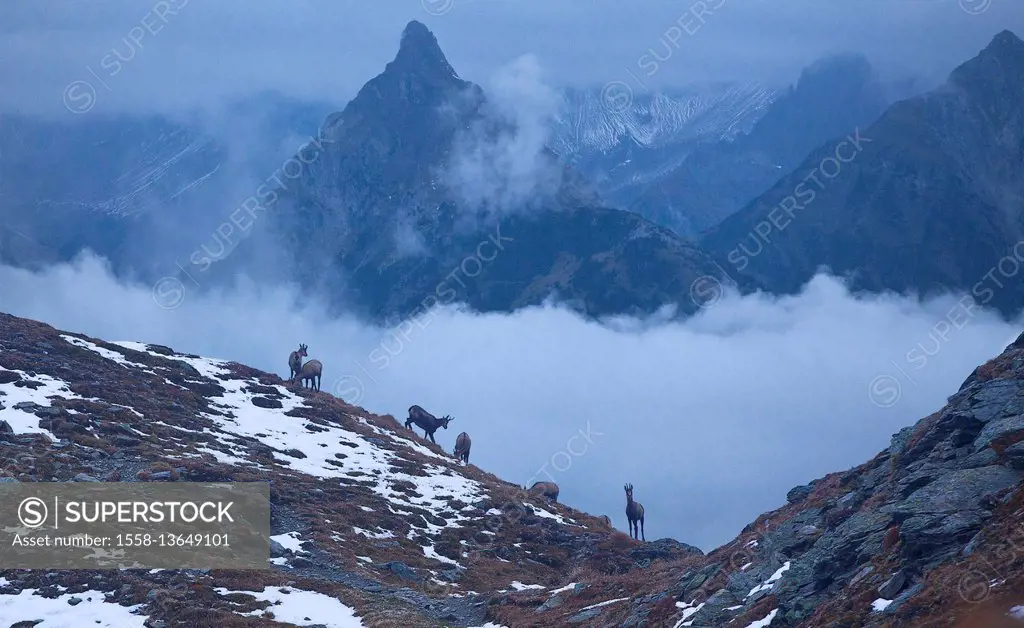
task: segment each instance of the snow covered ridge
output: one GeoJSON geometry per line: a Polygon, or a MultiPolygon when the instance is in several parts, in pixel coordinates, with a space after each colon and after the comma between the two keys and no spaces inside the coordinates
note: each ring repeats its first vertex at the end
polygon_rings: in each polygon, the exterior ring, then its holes
{"type": "Polygon", "coordinates": [[[777,90],[753,83],[734,83],[696,86],[676,93],[651,93],[634,84],[631,94],[624,91],[622,96],[630,96],[609,103],[608,94],[599,89],[589,90],[569,90],[563,94],[560,110],[553,121],[552,147],[561,154],[569,156],[597,151],[606,151],[629,141],[643,147],[656,147],[674,143],[730,139],[752,127],[777,96],[777,90]]]}

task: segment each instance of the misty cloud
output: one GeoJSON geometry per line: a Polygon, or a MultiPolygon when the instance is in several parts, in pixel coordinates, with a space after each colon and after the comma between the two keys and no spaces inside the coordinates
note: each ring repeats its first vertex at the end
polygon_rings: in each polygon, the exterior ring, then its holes
{"type": "Polygon", "coordinates": [[[455,138],[452,156],[443,180],[451,186],[467,205],[492,218],[520,209],[535,196],[556,193],[559,181],[559,171],[550,154],[545,152],[550,134],[550,121],[557,111],[560,101],[558,91],[544,83],[542,70],[536,56],[526,55],[499,70],[484,87],[488,99],[484,119],[455,138]]]}
{"type": "Polygon", "coordinates": [[[285,375],[288,352],[301,341],[325,364],[324,389],[371,410],[400,417],[414,403],[458,418],[452,430],[437,432],[438,441],[450,452],[459,430],[473,435],[473,463],[514,483],[549,478],[560,484],[562,502],[596,514],[608,514],[619,529],[625,529],[623,484],[631,481],[647,512],[646,529],[650,539],[669,536],[709,549],[729,539],[761,512],[781,505],[789,487],[862,463],[888,445],[890,435],[941,407],[974,367],[999,353],[1021,330],[986,311],[966,308],[956,295],[919,303],[893,295],[853,298],[840,282],[819,275],[800,296],[777,298],[763,296],[727,297],[682,324],[620,319],[614,329],[587,321],[556,307],[531,308],[511,315],[478,315],[447,307],[389,329],[367,327],[350,318],[330,318],[316,301],[299,301],[288,286],[268,287],[241,280],[234,289],[199,296],[186,292],[176,309],[159,308],[151,286],[118,284],[102,261],[85,255],[71,265],[52,267],[38,274],[0,266],[0,309],[108,340],[135,340],[165,344],[178,350],[235,360],[285,375]]]}

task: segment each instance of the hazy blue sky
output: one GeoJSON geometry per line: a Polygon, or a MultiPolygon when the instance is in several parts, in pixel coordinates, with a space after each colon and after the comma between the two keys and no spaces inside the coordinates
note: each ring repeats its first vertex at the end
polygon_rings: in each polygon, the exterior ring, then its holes
{"type": "Polygon", "coordinates": [[[619,79],[639,88],[630,72],[650,87],[720,79],[792,80],[800,68],[829,51],[861,50],[888,73],[923,75],[935,80],[975,53],[1002,27],[1024,32],[1024,3],[1017,0],[708,0],[390,0],[383,2],[340,0],[253,1],[249,0],[36,0],[32,2],[4,2],[0,12],[0,107],[13,105],[39,112],[61,112],[63,91],[73,81],[87,81],[97,90],[102,112],[126,106],[171,109],[265,88],[279,88],[293,95],[344,103],[394,55],[402,27],[415,18],[434,30],[450,60],[463,77],[480,82],[496,69],[526,53],[535,53],[553,84],[600,84],[619,79]],[[652,51],[663,59],[654,72],[652,51]]]}

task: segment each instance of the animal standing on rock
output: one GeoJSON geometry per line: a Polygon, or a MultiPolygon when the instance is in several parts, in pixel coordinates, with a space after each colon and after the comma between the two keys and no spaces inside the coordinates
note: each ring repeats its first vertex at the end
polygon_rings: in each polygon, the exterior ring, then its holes
{"type": "Polygon", "coordinates": [[[532,495],[545,497],[551,501],[556,502],[559,494],[559,488],[557,484],[552,482],[535,482],[527,491],[532,495]]]}
{"type": "Polygon", "coordinates": [[[470,455],[471,440],[467,432],[463,432],[458,435],[453,453],[456,458],[468,465],[469,453],[470,455]]]}
{"type": "Polygon", "coordinates": [[[311,389],[319,391],[322,372],[322,363],[318,360],[313,359],[307,362],[301,367],[298,377],[304,388],[305,384],[309,380],[311,389]]]}
{"type": "Polygon", "coordinates": [[[456,419],[447,415],[441,418],[436,417],[426,411],[418,405],[414,405],[409,408],[409,416],[404,424],[407,429],[412,429],[413,423],[425,431],[424,438],[429,438],[435,445],[434,432],[439,428],[447,429],[449,422],[456,419]]]}
{"type": "Polygon", "coordinates": [[[302,358],[307,356],[307,345],[301,343],[298,350],[291,352],[288,361],[290,369],[289,381],[294,381],[296,377],[300,372],[302,367],[302,358]]]}
{"type": "Polygon", "coordinates": [[[633,486],[630,484],[625,484],[625,490],[627,502],[626,509],[626,514],[631,538],[645,541],[645,537],[643,532],[644,518],[644,507],[640,503],[633,500],[633,486]]]}

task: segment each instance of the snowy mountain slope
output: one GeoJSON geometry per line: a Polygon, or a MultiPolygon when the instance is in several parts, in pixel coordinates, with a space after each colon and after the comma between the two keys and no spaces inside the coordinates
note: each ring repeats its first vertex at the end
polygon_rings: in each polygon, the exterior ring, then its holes
{"type": "Polygon", "coordinates": [[[239,618],[266,622],[265,602],[282,602],[268,609],[278,620],[304,625],[371,626],[484,625],[489,595],[523,586],[555,588],[565,568],[582,563],[613,532],[603,522],[560,505],[537,501],[519,488],[456,459],[388,417],[370,414],[328,394],[300,388],[271,375],[231,362],[178,353],[164,347],[133,342],[111,343],[57,330],[23,319],[0,315],[0,460],[2,481],[272,481],[271,558],[265,573],[123,570],[111,572],[0,572],[0,624],[50,617],[57,622],[70,594],[82,598],[82,617],[95,615],[100,625],[133,625],[122,617],[191,626],[250,625],[239,618]]]}
{"type": "MultiPolygon", "coordinates": [[[[735,540],[707,554],[670,539],[641,543],[564,504],[548,504],[470,464],[466,466],[387,416],[372,415],[325,392],[313,392],[243,365],[134,342],[110,343],[0,313],[0,482],[101,481],[111,482],[268,481],[271,485],[271,553],[266,571],[124,569],[53,571],[0,570],[0,625],[78,626],[83,617],[98,626],[194,627],[277,626],[385,627],[712,626],[938,626],[952,618],[968,626],[1004,626],[977,621],[983,612],[1003,621],[1024,599],[1021,522],[1024,504],[1024,334],[967,379],[945,408],[894,435],[891,446],[863,465],[793,488],[781,508],[757,517],[735,540]]],[[[440,431],[438,438],[448,446],[455,435],[440,431]]]]}

